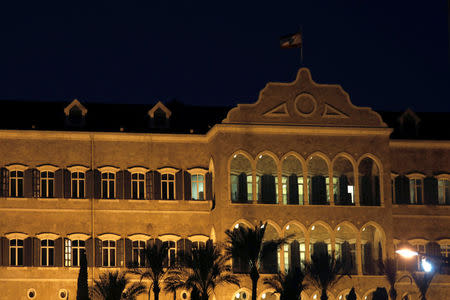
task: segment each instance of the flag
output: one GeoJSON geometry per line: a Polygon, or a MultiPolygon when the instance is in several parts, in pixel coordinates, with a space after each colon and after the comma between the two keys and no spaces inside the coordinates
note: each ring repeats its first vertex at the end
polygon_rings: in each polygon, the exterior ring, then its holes
{"type": "Polygon", "coordinates": [[[286,36],[280,38],[280,44],[281,48],[301,48],[302,46],[302,36],[301,32],[297,32],[297,33],[286,36]]]}

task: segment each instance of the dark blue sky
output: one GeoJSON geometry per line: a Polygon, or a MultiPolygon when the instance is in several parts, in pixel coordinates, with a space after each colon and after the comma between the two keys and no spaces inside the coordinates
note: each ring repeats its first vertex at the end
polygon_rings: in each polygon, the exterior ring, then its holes
{"type": "Polygon", "coordinates": [[[364,1],[358,0],[328,1],[135,1],[124,1],[56,1],[3,1],[0,5],[0,99],[12,99],[69,101],[75,97],[85,102],[152,103],[157,100],[168,101],[175,98],[186,103],[204,105],[231,105],[256,101],[259,92],[268,81],[292,82],[299,66],[299,51],[295,49],[279,49],[279,37],[295,31],[302,25],[304,34],[304,65],[311,69],[313,79],[320,83],[339,83],[349,93],[353,103],[360,106],[369,106],[379,110],[403,110],[409,107],[417,111],[450,111],[450,77],[448,39],[448,10],[446,1],[364,1]]]}

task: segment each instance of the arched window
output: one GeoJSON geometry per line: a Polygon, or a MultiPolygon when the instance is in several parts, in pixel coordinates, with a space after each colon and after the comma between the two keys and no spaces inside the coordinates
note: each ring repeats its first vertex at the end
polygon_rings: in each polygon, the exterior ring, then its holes
{"type": "Polygon", "coordinates": [[[347,158],[341,156],[337,158],[334,162],[333,167],[333,187],[334,203],[337,205],[354,205],[354,173],[353,166],[347,158]]]}
{"type": "Polygon", "coordinates": [[[350,226],[343,224],[345,225],[340,225],[336,228],[335,247],[335,253],[343,262],[344,267],[343,271],[352,274],[357,274],[356,259],[356,233],[350,226]]]}
{"type": "Polygon", "coordinates": [[[358,167],[359,177],[359,184],[360,206],[380,206],[380,174],[379,169],[376,163],[370,158],[366,156],[360,163],[358,167]]]}
{"type": "Polygon", "coordinates": [[[242,154],[237,154],[233,156],[230,167],[230,182],[231,186],[230,190],[231,194],[231,201],[234,203],[245,203],[252,202],[253,198],[252,177],[252,169],[250,161],[242,154]]]}
{"type": "Polygon", "coordinates": [[[363,274],[370,275],[375,275],[379,273],[378,265],[378,261],[383,259],[383,249],[384,241],[382,233],[379,229],[372,225],[368,225],[363,227],[361,231],[361,244],[362,264],[363,274]]]}
{"type": "Polygon", "coordinates": [[[282,166],[282,198],[283,204],[304,204],[304,192],[303,187],[304,183],[303,178],[303,171],[302,166],[299,160],[295,156],[291,155],[283,159],[282,166]]]}
{"type": "Polygon", "coordinates": [[[305,236],[303,231],[298,225],[292,224],[288,224],[285,228],[285,234],[288,236],[293,236],[283,245],[284,259],[284,264],[285,272],[292,268],[299,267],[299,268],[303,267],[303,262],[305,262],[306,257],[305,250],[306,252],[305,240],[305,236]]]}
{"type": "Polygon", "coordinates": [[[310,236],[310,251],[311,257],[316,252],[327,252],[331,255],[331,239],[329,230],[324,226],[320,224],[316,224],[311,226],[309,230],[310,236]]]}
{"type": "Polygon", "coordinates": [[[267,155],[259,155],[257,160],[256,167],[256,173],[257,177],[256,179],[258,199],[258,203],[267,204],[274,204],[278,202],[278,184],[277,169],[276,164],[273,158],[267,155]]]}
{"type": "Polygon", "coordinates": [[[318,156],[312,156],[308,161],[308,177],[309,203],[317,205],[325,205],[329,204],[329,179],[328,166],[325,160],[318,156]]]}

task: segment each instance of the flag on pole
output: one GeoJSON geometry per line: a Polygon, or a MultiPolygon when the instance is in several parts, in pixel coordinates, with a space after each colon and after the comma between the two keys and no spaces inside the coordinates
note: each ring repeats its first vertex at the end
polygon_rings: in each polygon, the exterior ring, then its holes
{"type": "Polygon", "coordinates": [[[280,38],[280,44],[281,48],[301,48],[302,46],[302,36],[301,32],[297,32],[297,33],[286,36],[280,38]]]}

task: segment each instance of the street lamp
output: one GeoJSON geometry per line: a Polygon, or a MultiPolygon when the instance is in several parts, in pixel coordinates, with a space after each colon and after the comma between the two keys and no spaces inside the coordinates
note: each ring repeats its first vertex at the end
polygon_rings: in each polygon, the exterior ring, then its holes
{"type": "Polygon", "coordinates": [[[402,257],[408,259],[410,259],[414,257],[419,256],[421,264],[423,271],[427,272],[428,273],[432,271],[433,271],[433,264],[428,260],[429,256],[423,253],[418,252],[407,243],[405,244],[399,244],[398,250],[394,251],[402,257]]]}

